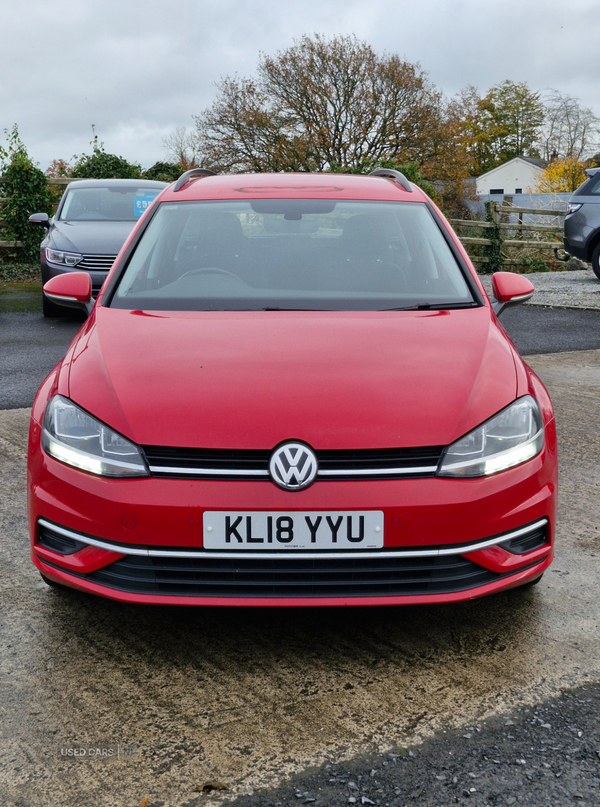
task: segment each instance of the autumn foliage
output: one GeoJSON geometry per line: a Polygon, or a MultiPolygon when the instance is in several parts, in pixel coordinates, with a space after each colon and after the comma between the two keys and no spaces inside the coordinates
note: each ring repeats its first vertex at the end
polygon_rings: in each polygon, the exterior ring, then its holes
{"type": "Polygon", "coordinates": [[[580,161],[573,157],[567,157],[563,159],[556,159],[548,165],[538,179],[533,189],[534,193],[551,193],[572,192],[588,178],[585,172],[585,165],[580,161]]]}
{"type": "Polygon", "coordinates": [[[312,38],[305,36],[293,46],[273,56],[261,55],[255,78],[226,77],[219,83],[214,103],[196,118],[197,137],[207,165],[221,171],[282,171],[367,170],[386,161],[401,164],[418,163],[425,175],[456,184],[467,174],[467,159],[456,143],[461,136],[460,122],[441,94],[430,82],[425,71],[393,54],[377,55],[369,45],[352,36],[339,36],[329,40],[317,35],[312,38]]]}

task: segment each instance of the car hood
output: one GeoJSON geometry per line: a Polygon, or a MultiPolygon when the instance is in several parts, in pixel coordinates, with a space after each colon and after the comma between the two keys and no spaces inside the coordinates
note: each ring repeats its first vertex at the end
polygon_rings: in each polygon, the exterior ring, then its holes
{"type": "Polygon", "coordinates": [[[511,402],[517,394],[514,350],[489,308],[428,312],[155,312],[127,311],[96,306],[72,354],[68,395],[83,408],[139,444],[218,448],[271,448],[286,439],[300,439],[318,449],[428,446],[448,444],[511,402]]]}
{"type": "Polygon", "coordinates": [[[135,221],[91,221],[79,222],[59,221],[53,223],[50,235],[51,244],[58,250],[77,252],[85,254],[94,254],[117,255],[126,239],[136,223],[135,221]]]}

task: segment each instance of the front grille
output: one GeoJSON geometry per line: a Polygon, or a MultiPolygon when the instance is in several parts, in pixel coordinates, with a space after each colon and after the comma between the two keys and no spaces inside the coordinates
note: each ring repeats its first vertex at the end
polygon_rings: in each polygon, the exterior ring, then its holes
{"type": "MultiPolygon", "coordinates": [[[[144,446],[144,450],[152,475],[159,477],[197,478],[212,479],[269,479],[269,462],[272,451],[266,450],[234,450],[144,446]]],[[[319,469],[317,478],[334,480],[345,479],[387,479],[409,477],[434,477],[444,446],[408,448],[315,451],[319,469]]]]}
{"type": "Polygon", "coordinates": [[[84,259],[77,264],[77,270],[96,271],[104,271],[108,272],[112,266],[116,258],[116,255],[108,255],[84,254],[83,258],[84,259]]]}
{"type": "Polygon", "coordinates": [[[463,591],[501,579],[508,575],[494,573],[461,556],[425,558],[388,558],[358,557],[349,559],[293,558],[270,559],[258,557],[244,559],[208,558],[189,559],[128,556],[92,573],[83,576],[86,580],[124,592],[159,595],[227,597],[313,597],[390,596],[440,594],[463,591]]]}

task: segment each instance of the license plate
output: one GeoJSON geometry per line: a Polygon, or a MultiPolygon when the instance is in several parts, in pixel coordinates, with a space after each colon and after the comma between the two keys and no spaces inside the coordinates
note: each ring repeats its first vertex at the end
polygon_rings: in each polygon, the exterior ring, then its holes
{"type": "Polygon", "coordinates": [[[204,548],[209,549],[231,550],[250,549],[257,550],[340,549],[370,549],[383,547],[383,511],[361,511],[243,512],[205,511],[203,519],[203,530],[204,548]]]}

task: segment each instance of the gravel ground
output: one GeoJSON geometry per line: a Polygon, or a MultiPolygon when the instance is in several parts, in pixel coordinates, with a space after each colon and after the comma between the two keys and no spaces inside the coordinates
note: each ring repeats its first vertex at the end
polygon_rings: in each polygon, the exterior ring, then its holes
{"type": "MultiPolygon", "coordinates": [[[[589,807],[600,804],[600,686],[587,686],[533,708],[521,708],[510,716],[496,717],[459,731],[441,732],[420,746],[394,748],[390,753],[375,755],[350,762],[332,761],[289,782],[275,790],[245,795],[221,804],[243,807],[284,807],[311,803],[333,807],[344,805],[377,805],[395,807],[417,804],[421,807],[445,807],[450,804],[495,805],[527,804],[531,807],[555,807],[575,804],[589,807]]],[[[189,804],[199,804],[200,800],[192,800],[189,804]]]]}
{"type": "MultiPolygon", "coordinates": [[[[535,305],[559,307],[591,309],[600,310],[600,282],[591,269],[582,270],[544,273],[532,273],[525,275],[534,285],[536,292],[528,305],[535,305]]],[[[491,294],[491,275],[482,275],[481,279],[487,292],[491,294]]]]}

